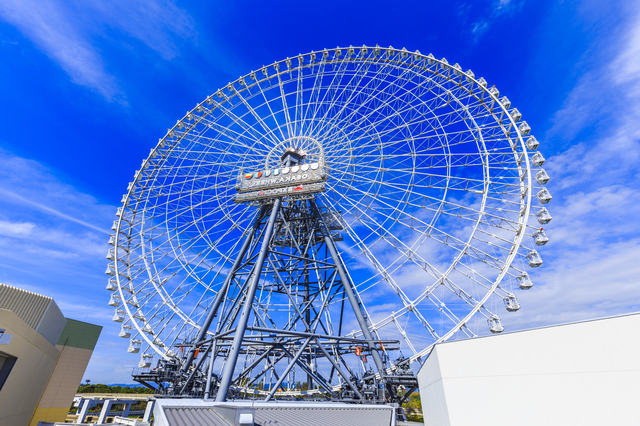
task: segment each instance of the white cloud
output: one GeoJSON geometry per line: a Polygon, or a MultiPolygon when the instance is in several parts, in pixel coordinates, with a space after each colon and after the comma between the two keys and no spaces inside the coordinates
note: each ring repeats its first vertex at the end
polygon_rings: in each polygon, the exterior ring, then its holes
{"type": "Polygon", "coordinates": [[[102,204],[94,198],[59,180],[52,171],[37,162],[15,156],[0,150],[0,189],[3,201],[0,206],[0,282],[48,296],[54,299],[66,317],[101,325],[105,325],[100,338],[97,350],[109,355],[108,367],[97,365],[95,360],[89,365],[87,373],[108,382],[130,381],[129,374],[138,357],[129,357],[126,350],[127,341],[117,337],[118,327],[112,324],[113,309],[107,305],[109,294],[105,289],[107,279],[103,272],[106,268],[107,233],[117,207],[102,204]],[[127,370],[115,378],[112,371],[103,370],[117,365],[127,370]],[[19,197],[7,197],[6,193],[19,194],[19,197]]]}
{"type": "Polygon", "coordinates": [[[553,266],[546,271],[541,271],[538,278],[538,284],[529,291],[518,294],[523,308],[515,315],[502,315],[509,330],[597,318],[640,310],[640,287],[637,280],[640,275],[640,238],[606,245],[599,244],[585,245],[578,249],[555,251],[556,255],[551,262],[553,266]]]}
{"type": "Polygon", "coordinates": [[[471,24],[471,35],[472,33],[474,43],[478,42],[481,37],[488,31],[493,24],[501,15],[514,13],[517,12],[524,3],[524,1],[520,2],[515,2],[511,0],[498,0],[491,2],[490,8],[487,9],[485,16],[471,24]]]}
{"type": "Polygon", "coordinates": [[[60,65],[64,71],[68,73],[74,83],[93,88],[110,101],[120,93],[114,78],[106,72],[102,59],[72,19],[70,9],[59,2],[52,0],[35,1],[25,0],[6,0],[0,6],[0,15],[7,21],[16,27],[50,57],[60,65]]]}
{"type": "Polygon", "coordinates": [[[108,100],[123,100],[123,95],[116,80],[108,71],[98,49],[93,40],[103,35],[108,26],[124,32],[132,37],[141,41],[161,55],[165,59],[173,59],[179,52],[175,41],[193,36],[193,25],[190,16],[171,1],[155,0],[138,0],[102,2],[97,0],[89,0],[72,3],[59,0],[7,0],[0,3],[0,17],[16,27],[69,75],[74,83],[94,89],[108,100]]]}
{"type": "Polygon", "coordinates": [[[0,205],[0,256],[11,268],[2,270],[0,282],[14,281],[20,278],[11,271],[30,271],[32,275],[49,278],[50,282],[38,280],[32,282],[25,278],[25,285],[51,285],[55,282],[63,281],[71,285],[85,281],[89,277],[99,276],[104,262],[108,228],[116,207],[100,204],[96,199],[60,181],[48,170],[37,162],[14,156],[0,150],[0,191],[3,195],[3,201],[0,205]],[[16,197],[4,196],[8,193],[22,194],[16,197]]]}
{"type": "Polygon", "coordinates": [[[10,236],[20,236],[31,235],[36,224],[26,222],[24,223],[17,223],[0,220],[0,234],[10,236]]]}
{"type": "Polygon", "coordinates": [[[95,219],[101,220],[114,213],[113,207],[102,205],[93,197],[78,191],[73,187],[62,182],[49,170],[41,164],[35,161],[15,156],[0,149],[0,192],[3,196],[5,209],[0,209],[0,215],[4,214],[16,218],[13,222],[18,222],[18,218],[21,211],[29,211],[31,215],[37,212],[52,221],[56,217],[82,226],[95,232],[107,233],[109,229],[95,219]]]}
{"type": "Polygon", "coordinates": [[[640,14],[637,10],[635,16],[615,34],[611,36],[608,45],[621,50],[613,53],[602,52],[599,59],[605,64],[590,70],[583,75],[565,101],[561,109],[555,114],[553,126],[546,137],[561,137],[570,141],[587,128],[595,130],[595,141],[587,141],[575,145],[565,152],[550,159],[549,168],[562,177],[561,187],[566,188],[586,183],[590,185],[594,182],[610,183],[627,177],[640,178],[638,164],[640,160],[640,62],[637,58],[640,54],[640,14]]]}
{"type": "Polygon", "coordinates": [[[179,52],[177,40],[186,39],[194,35],[194,23],[189,14],[175,5],[173,1],[161,0],[140,0],[136,1],[126,0],[115,0],[108,2],[94,0],[87,2],[83,2],[79,4],[86,4],[97,12],[107,24],[116,28],[143,42],[150,48],[159,53],[164,59],[169,60],[177,56],[179,52]]]}
{"type": "Polygon", "coordinates": [[[543,267],[530,273],[536,284],[530,291],[517,293],[522,307],[517,315],[503,314],[502,318],[507,330],[547,325],[627,313],[640,310],[640,287],[637,280],[640,275],[640,189],[638,185],[640,152],[640,64],[637,59],[640,49],[640,11],[636,11],[624,25],[620,25],[616,31],[599,40],[608,50],[591,50],[592,60],[596,65],[583,74],[555,116],[554,125],[547,134],[547,139],[571,141],[579,135],[591,134],[590,138],[573,145],[565,151],[549,158],[545,166],[552,178],[550,185],[554,198],[549,208],[554,217],[550,225],[545,227],[551,240],[541,251],[545,261],[543,267]]]}

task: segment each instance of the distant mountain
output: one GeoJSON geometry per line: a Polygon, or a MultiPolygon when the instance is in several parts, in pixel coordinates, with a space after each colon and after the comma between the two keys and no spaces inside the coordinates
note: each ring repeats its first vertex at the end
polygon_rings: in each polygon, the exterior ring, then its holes
{"type": "Polygon", "coordinates": [[[106,386],[112,386],[112,387],[116,386],[133,388],[138,387],[144,387],[144,386],[138,383],[139,384],[109,384],[106,386]]]}

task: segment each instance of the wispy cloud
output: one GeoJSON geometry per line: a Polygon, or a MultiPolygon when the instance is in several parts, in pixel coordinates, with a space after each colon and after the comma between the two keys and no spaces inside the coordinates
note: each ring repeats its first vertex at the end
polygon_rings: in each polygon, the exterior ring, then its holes
{"type": "Polygon", "coordinates": [[[60,260],[86,262],[90,259],[100,261],[105,250],[108,227],[114,211],[114,207],[100,204],[95,198],[80,192],[71,186],[60,181],[46,168],[34,161],[18,157],[0,150],[0,193],[4,202],[0,206],[0,253],[5,261],[11,261],[14,267],[21,268],[28,264],[31,269],[35,264],[42,271],[69,267],[73,268],[72,263],[60,263],[60,260]]]}
{"type": "Polygon", "coordinates": [[[481,37],[488,31],[493,23],[504,14],[510,14],[518,11],[524,3],[524,1],[502,0],[492,0],[481,18],[474,21],[471,25],[470,31],[473,38],[474,43],[478,42],[481,37]]]}
{"type": "MultiPolygon", "coordinates": [[[[114,215],[115,206],[104,205],[93,197],[80,191],[57,178],[52,170],[35,161],[15,156],[0,149],[0,195],[3,201],[0,206],[0,282],[53,297],[66,317],[93,322],[101,325],[109,324],[114,311],[106,305],[109,297],[105,289],[106,279],[102,272],[106,267],[107,238],[105,234],[114,215]]],[[[118,341],[112,330],[104,330],[100,342],[100,346],[118,341]]],[[[121,358],[114,357],[121,366],[126,358],[125,342],[120,341],[121,358]]]]}
{"type": "Polygon", "coordinates": [[[33,1],[29,0],[6,0],[0,6],[0,15],[8,22],[16,27],[48,56],[59,64],[64,71],[68,73],[74,83],[89,87],[96,90],[110,101],[120,93],[114,78],[107,73],[102,60],[80,29],[78,23],[73,21],[71,10],[60,2],[52,0],[33,1]]]}
{"type": "MultiPolygon", "coordinates": [[[[30,205],[70,221],[72,221],[94,230],[103,233],[108,234],[107,230],[104,229],[87,222],[79,219],[70,215],[64,213],[46,205],[40,203],[34,200],[28,199],[6,189],[0,187],[0,192],[5,196],[13,199],[19,202],[30,205]]],[[[1,222],[0,227],[1,229],[1,222]]]]}
{"type": "Polygon", "coordinates": [[[568,187],[586,183],[593,184],[594,180],[601,182],[610,182],[614,180],[639,178],[640,144],[640,62],[637,58],[640,54],[640,12],[636,12],[636,16],[623,26],[620,33],[613,36],[609,46],[620,49],[612,54],[607,52],[602,55],[602,62],[607,62],[586,72],[580,79],[565,101],[561,109],[555,114],[553,126],[547,134],[547,138],[559,138],[570,141],[577,137],[584,129],[590,129],[593,134],[588,140],[574,145],[568,150],[550,161],[550,168],[563,175],[562,187],[568,187]]]}
{"type": "Polygon", "coordinates": [[[640,249],[640,211],[638,182],[640,177],[640,64],[637,59],[640,52],[640,10],[636,10],[630,17],[603,41],[608,49],[592,51],[594,65],[581,76],[555,116],[553,125],[545,140],[572,145],[569,149],[549,158],[545,165],[551,176],[550,188],[555,197],[551,207],[554,218],[548,228],[551,241],[545,248],[545,265],[533,274],[537,284],[532,290],[518,294],[523,307],[517,315],[503,316],[508,329],[533,327],[625,313],[640,310],[640,288],[638,284],[640,249]],[[583,141],[574,143],[579,136],[583,141]]]}
{"type": "Polygon", "coordinates": [[[179,55],[179,42],[195,35],[193,19],[186,11],[178,7],[173,1],[167,0],[136,1],[126,0],[116,0],[108,2],[94,0],[87,2],[82,1],[78,4],[86,4],[98,14],[106,24],[122,31],[139,40],[158,53],[166,60],[172,59],[179,55]]]}
{"type": "Polygon", "coordinates": [[[17,28],[68,74],[74,83],[93,89],[110,101],[123,101],[124,95],[115,77],[109,73],[104,61],[95,45],[94,40],[104,35],[106,28],[117,29],[142,42],[157,52],[165,59],[173,59],[179,52],[176,41],[193,36],[193,24],[189,15],[170,1],[154,0],[140,0],[103,2],[95,0],[80,1],[73,3],[56,0],[7,0],[0,3],[0,17],[17,28]]]}

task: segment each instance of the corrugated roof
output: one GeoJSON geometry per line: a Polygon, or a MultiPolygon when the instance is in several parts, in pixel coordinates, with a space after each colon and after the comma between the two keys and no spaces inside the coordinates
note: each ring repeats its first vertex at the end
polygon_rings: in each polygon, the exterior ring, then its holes
{"type": "Polygon", "coordinates": [[[0,283],[0,309],[5,309],[11,311],[28,325],[35,330],[39,325],[41,320],[45,314],[49,305],[52,301],[52,298],[48,297],[24,290],[6,285],[0,283]]]}
{"type": "Polygon", "coordinates": [[[208,408],[201,408],[165,408],[164,411],[170,426],[229,426],[226,422],[221,419],[214,411],[208,408]]]}
{"type": "Polygon", "coordinates": [[[334,408],[323,407],[323,408],[302,407],[298,408],[282,407],[264,408],[260,407],[255,409],[255,416],[254,421],[256,425],[263,426],[324,426],[328,425],[335,426],[390,426],[392,414],[391,408],[387,407],[383,408],[360,408],[356,407],[334,408]]]}

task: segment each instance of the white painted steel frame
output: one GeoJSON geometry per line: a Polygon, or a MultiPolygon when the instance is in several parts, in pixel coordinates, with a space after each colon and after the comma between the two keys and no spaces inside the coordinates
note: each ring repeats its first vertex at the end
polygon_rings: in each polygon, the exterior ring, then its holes
{"type": "Polygon", "coordinates": [[[391,325],[406,343],[412,361],[420,358],[436,343],[455,337],[476,336],[469,324],[478,313],[486,319],[498,316],[487,306],[494,295],[497,300],[512,295],[509,285],[524,272],[525,256],[534,249],[522,241],[539,228],[529,223],[534,180],[525,137],[528,125],[519,124],[520,114],[495,88],[456,65],[411,51],[376,47],[326,49],[275,63],[228,84],[191,110],[162,138],[136,173],[114,223],[108,270],[131,324],[137,332],[131,339],[144,339],[147,345],[142,354],[155,352],[166,359],[176,356],[176,344],[197,334],[220,281],[235,258],[240,236],[250,224],[254,209],[231,203],[237,171],[244,167],[273,166],[281,151],[292,143],[308,149],[310,157],[326,158],[329,176],[326,194],[318,197],[321,203],[343,213],[342,223],[348,236],[338,247],[348,266],[369,262],[369,276],[355,279],[358,297],[369,302],[364,310],[376,307],[375,296],[384,281],[397,297],[397,309],[369,316],[373,334],[388,333],[391,325]],[[432,281],[418,294],[409,294],[402,273],[408,268],[420,268],[432,281]],[[451,261],[426,260],[428,241],[437,241],[455,253],[451,261]],[[392,159],[399,167],[385,167],[392,159]],[[434,314],[441,312],[440,327],[434,314]],[[473,151],[456,150],[475,146],[473,151]]]}

